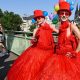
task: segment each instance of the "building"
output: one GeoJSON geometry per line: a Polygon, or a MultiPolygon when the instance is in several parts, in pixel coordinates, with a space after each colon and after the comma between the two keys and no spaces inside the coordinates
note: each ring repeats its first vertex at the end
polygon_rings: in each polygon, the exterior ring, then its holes
{"type": "Polygon", "coordinates": [[[22,19],[23,23],[20,25],[22,26],[20,26],[22,31],[27,31],[25,32],[29,31],[30,26],[32,25],[32,21],[33,15],[29,16],[26,16],[22,17],[22,19]]]}

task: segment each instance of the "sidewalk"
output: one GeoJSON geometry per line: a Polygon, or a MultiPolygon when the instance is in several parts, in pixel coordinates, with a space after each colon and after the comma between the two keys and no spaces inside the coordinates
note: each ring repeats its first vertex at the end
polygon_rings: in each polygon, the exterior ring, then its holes
{"type": "Polygon", "coordinates": [[[10,51],[10,56],[4,56],[0,58],[0,80],[4,80],[5,78],[7,73],[11,66],[14,61],[18,56],[11,52],[10,51]]]}

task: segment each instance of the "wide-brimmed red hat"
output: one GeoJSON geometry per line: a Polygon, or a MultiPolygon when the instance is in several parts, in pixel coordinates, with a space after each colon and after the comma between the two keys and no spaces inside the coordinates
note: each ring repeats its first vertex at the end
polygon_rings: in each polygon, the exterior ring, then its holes
{"type": "Polygon", "coordinates": [[[59,11],[65,10],[69,12],[69,13],[71,16],[70,5],[68,2],[64,1],[65,2],[60,2],[59,5],[59,10],[57,12],[59,15],[59,11]]]}
{"type": "Polygon", "coordinates": [[[34,13],[34,19],[36,19],[38,17],[46,17],[43,15],[43,11],[41,10],[35,10],[34,13]]]}

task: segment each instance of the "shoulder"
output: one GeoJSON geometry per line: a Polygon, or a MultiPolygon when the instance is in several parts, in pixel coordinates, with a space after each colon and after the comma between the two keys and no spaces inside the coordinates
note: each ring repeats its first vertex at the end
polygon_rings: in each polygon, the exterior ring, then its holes
{"type": "Polygon", "coordinates": [[[71,29],[73,30],[77,28],[78,30],[78,27],[77,27],[75,22],[71,22],[70,25],[71,29]]]}
{"type": "Polygon", "coordinates": [[[76,25],[76,23],[71,23],[71,28],[74,34],[80,39],[80,31],[76,25]]]}
{"type": "Polygon", "coordinates": [[[35,32],[39,29],[37,27],[36,30],[35,28],[33,32],[35,32]]]}
{"type": "Polygon", "coordinates": [[[50,27],[51,28],[55,27],[55,25],[50,22],[46,21],[48,22],[46,22],[50,27]]]}

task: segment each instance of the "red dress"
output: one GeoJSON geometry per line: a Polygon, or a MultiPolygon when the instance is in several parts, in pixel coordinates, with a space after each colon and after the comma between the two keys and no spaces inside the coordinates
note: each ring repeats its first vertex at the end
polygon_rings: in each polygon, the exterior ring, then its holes
{"type": "Polygon", "coordinates": [[[60,27],[59,39],[57,48],[56,49],[56,53],[54,54],[53,55],[51,58],[49,58],[47,62],[46,62],[44,67],[42,71],[38,74],[37,75],[35,79],[33,80],[80,80],[80,66],[77,62],[77,59],[76,54],[75,56],[73,52],[75,51],[77,44],[77,42],[75,37],[71,32],[71,34],[68,38],[66,35],[67,30],[68,26],[68,24],[66,23],[60,27]],[[73,56],[74,57],[70,58],[66,56],[66,52],[69,52],[67,51],[72,52],[73,56]]]}
{"type": "Polygon", "coordinates": [[[38,41],[35,43],[30,47],[23,52],[21,56],[19,56],[12,66],[7,75],[8,80],[33,80],[36,76],[41,70],[44,66],[44,65],[47,60],[48,59],[52,56],[54,51],[53,52],[54,45],[53,41],[52,30],[48,24],[46,23],[45,22],[44,26],[40,26],[36,34],[36,37],[38,41]]]}

